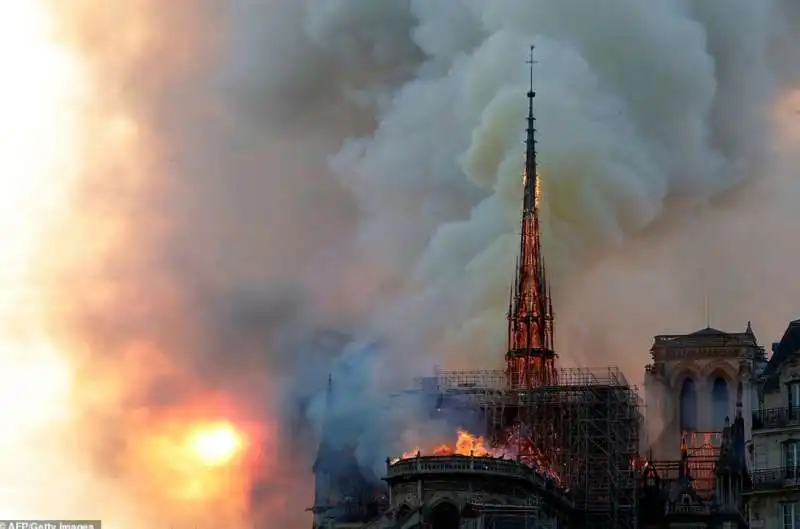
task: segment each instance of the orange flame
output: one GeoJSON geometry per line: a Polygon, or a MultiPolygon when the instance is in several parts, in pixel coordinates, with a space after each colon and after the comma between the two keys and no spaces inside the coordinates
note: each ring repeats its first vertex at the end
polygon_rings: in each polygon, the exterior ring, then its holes
{"type": "MultiPolygon", "coordinates": [[[[512,455],[507,450],[491,448],[482,436],[475,435],[463,429],[458,429],[455,445],[445,444],[438,445],[432,449],[428,455],[438,456],[459,455],[464,456],[487,457],[502,457],[512,455]]],[[[425,452],[418,447],[413,450],[404,452],[402,456],[394,461],[425,455],[425,452]]]]}
{"type": "Polygon", "coordinates": [[[505,454],[501,452],[490,448],[482,436],[476,436],[464,430],[457,430],[457,439],[454,447],[446,444],[437,446],[434,450],[434,455],[444,456],[445,455],[460,455],[482,457],[490,456],[491,457],[499,457],[505,454]]]}
{"type": "Polygon", "coordinates": [[[433,456],[445,456],[458,455],[462,456],[506,458],[517,459],[520,463],[535,469],[545,476],[553,480],[559,487],[563,481],[558,472],[550,467],[539,450],[529,442],[525,443],[525,449],[520,449],[520,442],[514,443],[510,442],[503,446],[495,448],[490,446],[482,436],[472,434],[466,430],[457,429],[457,439],[455,445],[443,444],[437,446],[427,453],[419,448],[403,453],[401,457],[390,460],[390,465],[402,460],[428,455],[433,456]]]}

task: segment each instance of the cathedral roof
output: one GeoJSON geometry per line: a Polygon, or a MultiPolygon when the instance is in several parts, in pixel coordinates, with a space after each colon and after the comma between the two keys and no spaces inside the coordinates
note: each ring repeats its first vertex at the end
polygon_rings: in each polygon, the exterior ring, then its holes
{"type": "Polygon", "coordinates": [[[690,332],[690,336],[709,335],[724,335],[731,334],[711,327],[707,327],[691,333],[690,332]]]}
{"type": "Polygon", "coordinates": [[[759,346],[749,321],[744,332],[726,332],[709,326],[687,334],[667,334],[655,336],[651,352],[654,357],[675,350],[697,349],[696,354],[706,354],[702,350],[706,348],[745,348],[747,357],[763,358],[763,348],[759,346]]]}

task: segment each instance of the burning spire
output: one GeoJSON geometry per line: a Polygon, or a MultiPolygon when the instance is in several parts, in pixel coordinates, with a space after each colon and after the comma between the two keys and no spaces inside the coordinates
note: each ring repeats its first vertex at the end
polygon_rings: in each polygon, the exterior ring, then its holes
{"type": "Polygon", "coordinates": [[[533,45],[529,59],[530,71],[530,87],[527,94],[529,106],[527,121],[526,155],[523,179],[524,195],[521,228],[520,251],[517,263],[516,277],[509,304],[508,323],[508,351],[506,355],[508,382],[513,387],[537,387],[555,384],[556,379],[552,307],[541,249],[539,217],[540,185],[537,169],[534,106],[535,92],[533,88],[533,45]]]}

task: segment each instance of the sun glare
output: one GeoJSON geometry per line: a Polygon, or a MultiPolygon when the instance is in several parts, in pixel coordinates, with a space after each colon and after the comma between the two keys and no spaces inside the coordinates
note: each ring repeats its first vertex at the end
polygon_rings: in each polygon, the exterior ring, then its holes
{"type": "Polygon", "coordinates": [[[36,477],[50,463],[47,455],[39,452],[43,433],[52,433],[56,425],[69,418],[69,394],[71,387],[71,368],[67,356],[46,332],[45,311],[49,309],[45,300],[51,295],[40,275],[41,269],[56,257],[43,255],[46,235],[66,210],[68,194],[77,175],[77,125],[84,86],[84,78],[78,60],[53,39],[50,17],[41,0],[1,2],[0,7],[0,63],[3,67],[3,81],[0,85],[0,250],[0,398],[4,403],[0,416],[6,433],[0,443],[0,481],[10,484],[24,467],[29,480],[1,493],[0,512],[29,511],[45,508],[45,501],[36,477]]]}
{"type": "Polygon", "coordinates": [[[227,423],[219,423],[199,428],[190,436],[190,445],[194,454],[202,464],[209,466],[220,466],[228,463],[236,457],[242,448],[243,442],[242,437],[234,427],[227,423]]]}

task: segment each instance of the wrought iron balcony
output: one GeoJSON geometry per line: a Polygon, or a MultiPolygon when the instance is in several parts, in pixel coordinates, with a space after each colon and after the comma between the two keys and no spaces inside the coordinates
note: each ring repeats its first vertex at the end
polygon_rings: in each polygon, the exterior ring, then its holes
{"type": "Polygon", "coordinates": [[[665,516],[672,518],[680,518],[688,516],[693,517],[699,516],[716,517],[714,518],[724,517],[728,519],[738,519],[744,522],[745,515],[743,511],[738,505],[720,505],[707,503],[703,504],[695,503],[690,504],[672,503],[668,503],[665,508],[665,516]]]}
{"type": "Polygon", "coordinates": [[[753,413],[752,430],[774,428],[781,428],[791,426],[800,425],[800,408],[780,407],[782,408],[772,408],[759,410],[753,413]]]}
{"type": "Polygon", "coordinates": [[[665,514],[668,515],[684,514],[695,515],[710,515],[716,512],[711,505],[699,504],[678,504],[668,503],[665,508],[665,514]]]}
{"type": "Polygon", "coordinates": [[[756,470],[751,473],[751,482],[753,490],[764,490],[780,488],[787,486],[800,485],[800,467],[780,467],[770,469],[756,470]]]}

